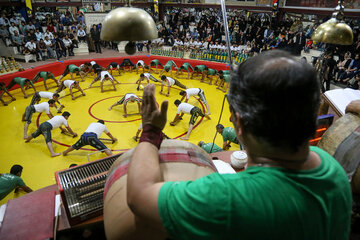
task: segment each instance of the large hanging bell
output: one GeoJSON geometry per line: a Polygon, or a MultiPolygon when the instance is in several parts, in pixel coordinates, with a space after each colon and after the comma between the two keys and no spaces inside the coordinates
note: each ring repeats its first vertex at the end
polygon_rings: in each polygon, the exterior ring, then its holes
{"type": "Polygon", "coordinates": [[[102,24],[101,39],[108,41],[135,41],[150,40],[154,39],[158,37],[157,30],[155,23],[151,16],[147,12],[143,10],[138,8],[128,7],[121,7],[113,10],[107,14],[102,24]]]}
{"type": "Polygon", "coordinates": [[[352,45],[353,43],[353,33],[351,28],[346,24],[342,22],[340,22],[335,18],[331,18],[326,22],[320,25],[315,31],[312,36],[313,41],[326,43],[342,45],[352,45]]]}

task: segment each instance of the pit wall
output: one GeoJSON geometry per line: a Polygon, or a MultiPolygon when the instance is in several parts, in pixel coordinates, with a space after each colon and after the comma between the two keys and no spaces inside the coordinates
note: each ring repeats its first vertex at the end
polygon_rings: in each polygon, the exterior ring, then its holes
{"type": "MultiPolygon", "coordinates": [[[[56,76],[61,75],[64,71],[66,66],[70,64],[74,64],[79,66],[85,62],[89,62],[93,60],[98,64],[103,67],[108,67],[109,63],[114,62],[120,63],[124,60],[122,59],[129,58],[135,65],[138,60],[143,60],[148,66],[153,59],[158,59],[164,66],[169,60],[173,60],[177,65],[179,67],[186,62],[190,63],[193,67],[203,64],[210,68],[218,70],[229,70],[230,68],[228,64],[213,62],[198,60],[187,59],[166,57],[161,56],[149,55],[141,55],[137,56],[132,56],[108,58],[84,59],[68,60],[46,64],[30,69],[25,70],[25,71],[2,75],[0,77],[0,82],[4,82],[7,86],[13,78],[18,77],[28,78],[28,79],[32,80],[37,73],[41,71],[48,71],[52,72],[56,76]]],[[[19,85],[15,85],[12,89],[15,89],[20,87],[19,85]]]]}

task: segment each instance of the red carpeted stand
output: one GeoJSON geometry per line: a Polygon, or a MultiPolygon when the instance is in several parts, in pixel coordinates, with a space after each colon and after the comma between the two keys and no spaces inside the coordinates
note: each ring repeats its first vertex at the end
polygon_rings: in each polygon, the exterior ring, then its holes
{"type": "MultiPolygon", "coordinates": [[[[121,63],[124,58],[129,58],[135,65],[138,60],[144,60],[145,64],[149,65],[151,60],[158,59],[164,66],[169,60],[173,60],[177,65],[179,67],[186,62],[190,63],[193,67],[203,64],[213,69],[220,70],[228,70],[230,69],[228,64],[213,62],[198,60],[165,57],[161,56],[149,55],[144,55],[140,56],[131,56],[112,58],[81,59],[79,60],[69,60],[58,62],[51,63],[44,65],[40,66],[20,72],[13,73],[0,76],[0,82],[4,82],[6,85],[15,77],[20,77],[27,78],[31,80],[38,72],[43,71],[50,71],[56,76],[61,75],[65,69],[66,66],[70,64],[74,64],[78,66],[85,62],[89,62],[93,60],[101,66],[106,67],[110,62],[114,62],[121,63]]],[[[13,89],[20,87],[16,84],[13,89]]]]}
{"type": "Polygon", "coordinates": [[[54,224],[55,193],[55,192],[51,186],[49,186],[16,199],[9,200],[5,213],[2,225],[0,229],[0,239],[9,240],[19,239],[24,240],[48,239],[53,238],[54,224]]]}

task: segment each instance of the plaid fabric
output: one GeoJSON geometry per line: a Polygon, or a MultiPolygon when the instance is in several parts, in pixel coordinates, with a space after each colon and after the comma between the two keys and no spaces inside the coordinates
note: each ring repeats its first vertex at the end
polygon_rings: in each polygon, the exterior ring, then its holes
{"type": "Polygon", "coordinates": [[[112,171],[112,172],[108,174],[107,180],[105,184],[104,191],[104,199],[109,189],[113,184],[115,182],[120,178],[125,175],[127,174],[129,166],[129,160],[125,161],[119,166],[112,171]]]}
{"type": "Polygon", "coordinates": [[[360,126],[359,126],[348,136],[340,143],[336,150],[334,154],[334,157],[340,164],[344,169],[345,170],[348,177],[349,181],[351,181],[353,176],[358,168],[360,164],[360,147],[359,149],[360,143],[360,126]]]}
{"type": "MultiPolygon", "coordinates": [[[[213,172],[218,172],[215,166],[211,160],[209,160],[208,156],[204,155],[201,151],[197,151],[191,148],[167,147],[163,147],[159,149],[159,155],[160,163],[169,163],[173,162],[192,163],[198,166],[209,167],[215,171],[213,172]]],[[[104,193],[104,198],[105,198],[108,190],[118,179],[127,174],[130,162],[130,158],[123,161],[115,168],[110,172],[108,174],[107,180],[105,184],[104,193]]]]}

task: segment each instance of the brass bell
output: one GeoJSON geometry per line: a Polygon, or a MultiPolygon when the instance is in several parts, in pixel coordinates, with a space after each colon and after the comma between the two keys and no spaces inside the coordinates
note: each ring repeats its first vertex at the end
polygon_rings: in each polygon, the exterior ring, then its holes
{"type": "Polygon", "coordinates": [[[340,22],[335,18],[332,18],[326,22],[322,24],[317,28],[312,36],[312,40],[314,41],[333,44],[346,45],[351,45],[353,42],[353,34],[352,30],[347,24],[340,22]]]}
{"type": "Polygon", "coordinates": [[[342,21],[344,14],[344,8],[342,0],[338,2],[338,6],[336,7],[331,19],[326,22],[322,24],[317,28],[312,36],[312,40],[319,42],[334,44],[343,45],[352,45],[353,41],[353,33],[351,28],[347,24],[342,21]]]}
{"type": "Polygon", "coordinates": [[[113,10],[106,15],[104,21],[102,25],[101,38],[102,40],[113,41],[135,41],[150,40],[154,39],[158,37],[157,29],[154,21],[150,15],[145,11],[141,9],[137,8],[129,7],[121,7],[113,10]]]}

